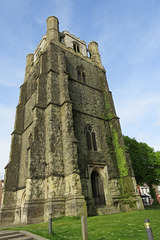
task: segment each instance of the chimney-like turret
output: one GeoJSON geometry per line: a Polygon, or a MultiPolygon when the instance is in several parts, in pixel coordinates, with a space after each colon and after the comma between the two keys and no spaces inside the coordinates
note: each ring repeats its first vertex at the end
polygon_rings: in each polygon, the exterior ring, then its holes
{"type": "Polygon", "coordinates": [[[47,23],[47,32],[46,34],[47,38],[47,42],[50,42],[52,40],[55,42],[59,41],[59,23],[58,18],[57,18],[54,16],[50,16],[49,18],[48,16],[47,23]]]}
{"type": "Polygon", "coordinates": [[[94,41],[93,41],[89,43],[88,46],[88,50],[90,54],[91,60],[95,61],[97,63],[102,66],[101,59],[98,48],[98,43],[94,41]]]}

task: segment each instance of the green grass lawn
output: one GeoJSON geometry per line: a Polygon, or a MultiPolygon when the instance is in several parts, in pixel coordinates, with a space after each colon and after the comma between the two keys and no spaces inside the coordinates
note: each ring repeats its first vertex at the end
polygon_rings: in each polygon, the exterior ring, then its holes
{"type": "MultiPolygon", "coordinates": [[[[152,231],[154,236],[154,240],[160,240],[160,209],[152,209],[154,210],[149,210],[128,212],[118,213],[119,214],[105,215],[92,217],[88,217],[87,220],[88,232],[89,240],[148,240],[144,226],[144,219],[150,219],[151,223],[152,231]]],[[[74,218],[66,217],[62,217],[64,218],[53,219],[53,235],[49,238],[48,231],[48,224],[46,223],[37,224],[29,225],[18,228],[13,228],[16,229],[25,230],[41,236],[49,239],[57,240],[82,240],[81,225],[81,219],[73,217],[74,218]]]]}

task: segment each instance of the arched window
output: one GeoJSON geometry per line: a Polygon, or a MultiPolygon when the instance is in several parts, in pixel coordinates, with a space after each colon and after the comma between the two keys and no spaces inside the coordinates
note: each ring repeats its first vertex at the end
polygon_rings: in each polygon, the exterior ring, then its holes
{"type": "Polygon", "coordinates": [[[93,130],[92,132],[92,128],[89,126],[88,125],[86,132],[86,139],[88,151],[89,150],[97,151],[97,147],[95,134],[93,130]]]}
{"type": "Polygon", "coordinates": [[[85,83],[86,83],[86,77],[84,71],[82,67],[78,67],[77,70],[77,75],[78,81],[85,83]]]}

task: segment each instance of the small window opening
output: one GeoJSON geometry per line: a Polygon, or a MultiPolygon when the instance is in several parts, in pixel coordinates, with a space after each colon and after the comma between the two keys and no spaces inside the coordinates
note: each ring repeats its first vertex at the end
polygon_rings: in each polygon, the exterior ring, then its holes
{"type": "Polygon", "coordinates": [[[78,81],[80,81],[84,83],[86,83],[86,77],[84,72],[82,68],[78,68],[77,73],[78,77],[78,81]]]}
{"type": "Polygon", "coordinates": [[[82,75],[83,77],[83,83],[86,83],[85,75],[83,71],[82,75]]]}
{"type": "Polygon", "coordinates": [[[74,43],[73,42],[73,47],[74,51],[80,53],[80,49],[78,44],[74,43]]]}
{"type": "Polygon", "coordinates": [[[76,52],[76,46],[77,45],[73,44],[74,51],[76,52]]]}
{"type": "Polygon", "coordinates": [[[88,50],[87,52],[88,58],[91,58],[91,54],[88,50]]]}
{"type": "Polygon", "coordinates": [[[64,44],[64,37],[60,37],[60,42],[64,44]]]}

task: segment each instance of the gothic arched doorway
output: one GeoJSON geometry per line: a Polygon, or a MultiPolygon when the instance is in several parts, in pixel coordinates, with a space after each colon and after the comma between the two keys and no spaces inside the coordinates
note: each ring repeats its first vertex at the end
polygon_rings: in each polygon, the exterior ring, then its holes
{"type": "Polygon", "coordinates": [[[99,175],[96,171],[93,171],[91,175],[92,191],[95,204],[96,205],[98,206],[105,205],[105,198],[104,194],[103,183],[99,175]]]}

